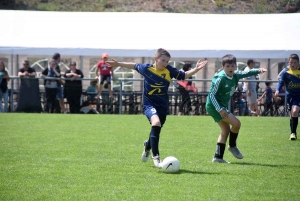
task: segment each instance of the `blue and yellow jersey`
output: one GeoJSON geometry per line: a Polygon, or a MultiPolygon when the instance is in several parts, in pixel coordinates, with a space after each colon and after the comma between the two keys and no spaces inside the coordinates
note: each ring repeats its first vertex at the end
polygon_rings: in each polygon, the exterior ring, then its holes
{"type": "Polygon", "coordinates": [[[174,78],[178,80],[184,80],[185,76],[184,72],[180,71],[173,67],[169,65],[165,68],[162,70],[156,70],[154,65],[152,64],[135,64],[134,69],[142,75],[144,76],[143,102],[144,107],[148,105],[153,106],[158,110],[164,110],[160,112],[167,112],[169,99],[168,98],[168,89],[172,78],[174,78]]]}
{"type": "Polygon", "coordinates": [[[295,70],[287,69],[284,70],[281,75],[278,83],[276,89],[276,91],[280,91],[283,86],[285,86],[287,95],[293,97],[300,97],[300,66],[299,68],[295,70]]]}

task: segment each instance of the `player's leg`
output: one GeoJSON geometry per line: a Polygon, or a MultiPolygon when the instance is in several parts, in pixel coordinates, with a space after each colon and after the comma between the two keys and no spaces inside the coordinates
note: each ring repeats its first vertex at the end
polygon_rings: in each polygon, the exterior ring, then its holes
{"type": "Polygon", "coordinates": [[[218,124],[219,125],[221,129],[221,133],[218,138],[216,147],[216,151],[213,159],[212,162],[224,163],[228,163],[223,158],[225,150],[226,144],[227,139],[230,131],[230,126],[229,124],[222,121],[219,121],[218,124]]]}
{"type": "Polygon", "coordinates": [[[231,125],[230,133],[229,138],[229,144],[228,149],[236,158],[241,159],[243,158],[243,156],[236,145],[236,143],[238,136],[239,131],[241,126],[241,122],[232,114],[230,114],[229,113],[228,118],[221,120],[224,122],[231,125]]]}
{"type": "Polygon", "coordinates": [[[146,152],[150,144],[150,146],[152,150],[152,157],[155,167],[161,168],[161,162],[159,152],[159,140],[160,136],[161,128],[164,123],[166,119],[166,115],[159,115],[156,109],[152,106],[147,106],[144,108],[144,112],[146,115],[151,124],[151,128],[150,135],[148,142],[146,143],[145,150],[143,151],[142,158],[143,162],[145,158],[144,152],[146,152]]]}
{"type": "Polygon", "coordinates": [[[297,132],[298,122],[299,108],[300,108],[295,102],[295,105],[292,105],[291,112],[290,111],[291,115],[291,121],[290,119],[291,131],[290,140],[296,140],[297,138],[297,132]]]}

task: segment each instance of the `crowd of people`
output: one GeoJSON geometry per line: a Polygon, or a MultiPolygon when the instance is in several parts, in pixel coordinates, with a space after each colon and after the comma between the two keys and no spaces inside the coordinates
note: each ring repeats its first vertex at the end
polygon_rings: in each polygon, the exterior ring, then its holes
{"type": "MultiPolygon", "coordinates": [[[[47,67],[41,72],[40,77],[44,80],[43,83],[45,91],[44,96],[44,102],[43,113],[79,113],[82,105],[82,94],[83,88],[82,83],[83,73],[80,69],[76,68],[77,64],[75,61],[70,62],[68,70],[63,74],[61,74],[60,64],[61,60],[61,56],[59,53],[55,53],[49,61],[47,67]],[[69,110],[65,105],[65,98],[69,106],[69,110]]],[[[107,74],[103,75],[103,73],[112,72],[112,68],[103,62],[101,66],[99,61],[96,71],[96,78],[90,82],[94,86],[93,90],[89,87],[87,91],[89,94],[89,101],[92,95],[93,99],[101,97],[102,86],[104,81],[107,81],[110,87],[110,82],[112,74],[107,74]],[[96,87],[97,81],[99,79],[100,90],[96,87]]],[[[4,103],[0,105],[0,112],[8,112],[9,95],[8,84],[10,80],[8,72],[5,68],[4,62],[0,60],[0,97],[0,101],[4,103]],[[7,77],[3,80],[1,77],[7,77]]],[[[21,79],[21,87],[23,81],[29,82],[30,78],[36,78],[37,74],[34,68],[30,67],[30,64],[28,60],[24,60],[23,67],[19,69],[18,75],[21,79]]],[[[102,58],[108,60],[108,54],[104,53],[102,58]]],[[[17,106],[14,107],[13,111],[19,111],[17,106]]],[[[111,89],[109,88],[109,96],[112,97],[111,89]]],[[[20,87],[20,92],[26,88],[26,84],[24,88],[20,87]]],[[[17,105],[18,99],[16,97],[15,105],[17,105]]]]}

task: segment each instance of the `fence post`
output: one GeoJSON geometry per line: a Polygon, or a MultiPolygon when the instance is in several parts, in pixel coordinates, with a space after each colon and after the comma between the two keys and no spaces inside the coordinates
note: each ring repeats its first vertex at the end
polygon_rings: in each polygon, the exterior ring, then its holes
{"type": "Polygon", "coordinates": [[[14,80],[12,77],[11,81],[11,85],[10,98],[10,112],[13,112],[14,108],[14,102],[13,98],[14,92],[14,80]]]}
{"type": "Polygon", "coordinates": [[[122,114],[122,90],[123,80],[120,80],[120,85],[119,100],[119,114],[122,114]]]}

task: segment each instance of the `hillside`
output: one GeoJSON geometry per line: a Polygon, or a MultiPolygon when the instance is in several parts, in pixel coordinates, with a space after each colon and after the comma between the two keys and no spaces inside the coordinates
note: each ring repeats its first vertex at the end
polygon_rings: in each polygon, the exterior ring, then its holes
{"type": "Polygon", "coordinates": [[[300,12],[300,0],[238,0],[240,1],[232,0],[83,0],[85,1],[79,0],[0,0],[0,9],[25,10],[54,11],[67,11],[100,12],[161,12],[184,13],[217,14],[242,14],[265,13],[277,13],[300,12]]]}

